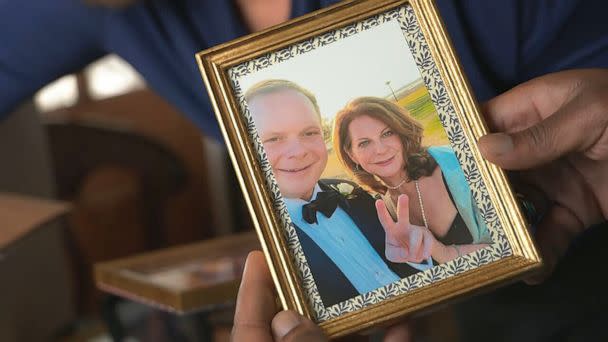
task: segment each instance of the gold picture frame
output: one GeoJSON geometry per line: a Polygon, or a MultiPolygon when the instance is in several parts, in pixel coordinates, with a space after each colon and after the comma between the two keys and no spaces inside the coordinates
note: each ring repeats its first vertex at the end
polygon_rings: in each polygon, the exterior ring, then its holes
{"type": "MultiPolygon", "coordinates": [[[[529,233],[526,221],[504,172],[481,157],[476,141],[488,131],[433,1],[427,0],[351,0],[326,8],[258,33],[252,34],[198,53],[196,57],[269,266],[283,308],[296,311],[316,321],[331,338],[370,328],[378,324],[387,324],[405,315],[410,315],[461,296],[518,279],[540,267],[542,262],[529,233]],[[475,209],[481,214],[491,240],[486,246],[462,256],[457,248],[458,257],[424,270],[393,283],[328,306],[324,304],[306,257],[278,186],[244,94],[247,81],[250,89],[256,78],[279,78],[262,75],[267,71],[272,75],[279,66],[297,62],[290,70],[302,70],[303,65],[319,66],[332,63],[305,62],[303,56],[321,55],[324,51],[340,51],[346,43],[363,44],[363,34],[389,35],[383,31],[400,33],[396,41],[369,36],[365,42],[390,41],[396,49],[403,48],[408,50],[419,74],[415,77],[437,114],[449,145],[453,149],[471,192],[475,209]]],[[[329,76],[319,70],[320,83],[328,83],[329,76]]],[[[386,85],[397,103],[399,99],[388,81],[386,85]]],[[[375,50],[362,45],[358,51],[375,50]]],[[[327,57],[337,52],[326,52],[327,57]]]]}

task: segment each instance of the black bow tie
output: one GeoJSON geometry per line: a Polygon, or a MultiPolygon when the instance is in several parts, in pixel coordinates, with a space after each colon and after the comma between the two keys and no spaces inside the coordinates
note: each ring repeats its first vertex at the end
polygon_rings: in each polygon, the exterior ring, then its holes
{"type": "Polygon", "coordinates": [[[302,212],[303,218],[307,223],[311,224],[315,224],[319,222],[317,222],[316,213],[320,212],[329,219],[336,209],[339,203],[346,205],[346,199],[335,191],[325,191],[317,193],[316,199],[302,207],[302,212]]]}

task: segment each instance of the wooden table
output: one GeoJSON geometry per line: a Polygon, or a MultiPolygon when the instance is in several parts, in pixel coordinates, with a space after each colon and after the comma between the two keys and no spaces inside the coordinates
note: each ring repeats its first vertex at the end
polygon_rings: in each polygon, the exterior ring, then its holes
{"type": "Polygon", "coordinates": [[[102,290],[124,298],[139,302],[173,313],[182,314],[205,311],[231,304],[235,301],[246,256],[252,250],[261,248],[254,231],[204,241],[184,246],[170,248],[121,259],[96,264],[94,268],[96,286],[102,290]]]}

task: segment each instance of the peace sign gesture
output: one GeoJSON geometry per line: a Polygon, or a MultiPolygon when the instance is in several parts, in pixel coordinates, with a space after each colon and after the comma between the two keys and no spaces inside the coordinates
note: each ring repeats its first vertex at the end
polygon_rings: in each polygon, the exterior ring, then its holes
{"type": "Polygon", "coordinates": [[[385,231],[386,236],[385,249],[385,254],[387,259],[392,262],[399,263],[410,262],[419,263],[427,259],[431,256],[431,249],[435,240],[431,232],[424,227],[411,224],[409,218],[409,199],[407,195],[402,194],[398,197],[397,210],[397,221],[395,222],[391,216],[383,200],[378,199],[375,203],[377,211],[378,217],[385,231]]]}

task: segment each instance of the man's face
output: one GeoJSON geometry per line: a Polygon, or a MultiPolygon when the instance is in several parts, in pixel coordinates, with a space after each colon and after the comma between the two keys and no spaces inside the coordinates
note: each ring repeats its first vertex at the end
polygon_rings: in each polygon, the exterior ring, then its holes
{"type": "Polygon", "coordinates": [[[320,120],[310,100],[301,93],[288,89],[255,96],[248,104],[281,192],[287,198],[298,198],[309,200],[314,188],[326,166],[328,157],[320,120]]]}

